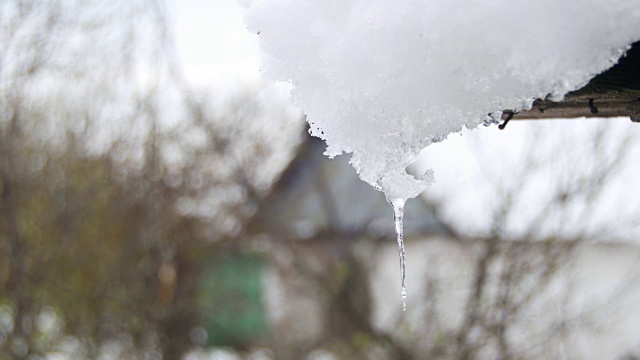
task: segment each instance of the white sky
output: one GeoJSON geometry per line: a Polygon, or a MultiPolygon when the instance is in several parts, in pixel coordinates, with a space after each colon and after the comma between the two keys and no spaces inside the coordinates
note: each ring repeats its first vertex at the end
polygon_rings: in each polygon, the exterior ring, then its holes
{"type": "Polygon", "coordinates": [[[637,164],[640,153],[640,124],[633,123],[627,118],[589,119],[572,119],[512,121],[503,132],[495,126],[450,135],[447,140],[427,147],[420,156],[421,167],[432,167],[435,171],[436,183],[425,191],[424,196],[441,203],[444,218],[470,232],[488,233],[492,217],[504,200],[506,192],[512,192],[513,209],[508,216],[507,231],[515,236],[521,235],[533,227],[537,227],[541,234],[555,233],[570,236],[582,232],[602,240],[637,240],[638,230],[637,215],[640,211],[640,169],[637,164]],[[602,192],[590,200],[576,197],[563,207],[550,207],[551,199],[562,187],[578,187],[584,194],[604,166],[605,159],[617,159],[621,162],[605,183],[602,192]],[[548,217],[540,223],[532,223],[540,213],[547,213],[548,217]],[[600,146],[595,149],[593,140],[596,135],[603,137],[600,146]],[[623,152],[618,152],[619,146],[628,140],[623,152]],[[580,178],[589,179],[585,184],[575,182],[580,178]],[[603,229],[607,229],[606,234],[598,235],[603,229]]]}
{"type": "Polygon", "coordinates": [[[243,9],[233,0],[170,0],[168,4],[170,13],[173,18],[175,26],[174,31],[180,58],[187,80],[194,85],[203,85],[219,87],[235,86],[239,83],[253,82],[260,78],[259,69],[260,64],[258,46],[258,36],[247,31],[243,21],[243,9]]]}

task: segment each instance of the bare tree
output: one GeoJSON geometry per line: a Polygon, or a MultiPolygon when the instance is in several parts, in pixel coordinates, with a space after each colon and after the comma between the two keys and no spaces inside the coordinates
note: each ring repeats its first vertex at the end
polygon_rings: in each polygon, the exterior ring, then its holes
{"type": "Polygon", "coordinates": [[[190,334],[204,322],[199,306],[200,276],[210,253],[232,251],[246,219],[256,211],[254,201],[266,192],[277,168],[286,160],[272,155],[282,144],[271,141],[269,117],[295,122],[300,116],[280,101],[276,89],[258,85],[220,101],[212,91],[192,91],[181,77],[163,3],[153,1],[119,2],[11,1],[0,4],[3,26],[0,67],[0,214],[0,286],[0,357],[20,359],[48,355],[71,337],[76,343],[74,358],[96,358],[105,352],[131,358],[161,355],[167,359],[179,358],[196,344],[190,334]],[[44,317],[53,325],[45,329],[37,322],[44,317]]]}

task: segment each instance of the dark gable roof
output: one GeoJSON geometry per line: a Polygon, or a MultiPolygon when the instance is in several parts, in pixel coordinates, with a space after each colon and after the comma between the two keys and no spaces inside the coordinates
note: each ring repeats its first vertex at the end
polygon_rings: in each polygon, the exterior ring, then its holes
{"type": "MultiPolygon", "coordinates": [[[[281,234],[285,233],[294,238],[307,238],[322,233],[333,233],[378,236],[392,236],[394,232],[392,207],[386,202],[384,195],[360,179],[349,163],[349,154],[330,159],[323,155],[326,145],[322,140],[307,136],[298,150],[296,156],[282,175],[265,201],[259,217],[264,224],[281,234]]],[[[418,198],[407,202],[405,216],[405,235],[443,233],[447,232],[424,201],[418,198]]]]}

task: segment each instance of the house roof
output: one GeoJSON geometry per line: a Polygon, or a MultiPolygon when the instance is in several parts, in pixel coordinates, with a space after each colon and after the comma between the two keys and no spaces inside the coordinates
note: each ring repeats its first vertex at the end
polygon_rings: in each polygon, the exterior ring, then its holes
{"type": "MultiPolygon", "coordinates": [[[[640,122],[640,42],[635,42],[618,63],[608,70],[596,76],[584,87],[566,95],[562,102],[554,102],[550,100],[539,100],[535,101],[531,110],[518,113],[513,116],[513,120],[522,119],[539,119],[589,117],[610,117],[629,116],[633,121],[640,122]]],[[[505,114],[504,119],[509,115],[505,114]]]]}
{"type": "MultiPolygon", "coordinates": [[[[360,179],[349,163],[349,158],[346,154],[331,160],[323,154],[326,146],[322,140],[308,136],[298,150],[297,155],[283,174],[264,203],[260,216],[263,224],[268,224],[271,229],[280,234],[295,238],[303,239],[327,233],[379,236],[388,236],[394,234],[392,207],[386,202],[384,195],[360,179]]],[[[440,222],[430,206],[421,198],[408,200],[405,209],[405,235],[418,234],[447,233],[447,228],[440,222]]]]}

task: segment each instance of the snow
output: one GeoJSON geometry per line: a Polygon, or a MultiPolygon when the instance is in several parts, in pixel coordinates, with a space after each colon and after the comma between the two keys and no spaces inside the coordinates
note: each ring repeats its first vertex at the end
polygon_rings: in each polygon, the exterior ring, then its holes
{"type": "Polygon", "coordinates": [[[485,1],[457,0],[435,2],[411,0],[243,0],[242,4],[247,8],[246,21],[252,33],[259,34],[264,72],[270,79],[292,81],[292,101],[307,114],[313,135],[323,138],[328,144],[326,154],[331,157],[344,153],[352,153],[351,162],[361,179],[384,192],[389,200],[414,198],[433,182],[433,171],[409,175],[405,170],[423,148],[446,137],[450,133],[498,121],[503,110],[516,111],[529,108],[536,98],[562,99],[567,92],[582,87],[594,76],[612,66],[633,41],[640,39],[640,7],[637,0],[544,0],[533,2],[518,0],[489,0],[485,1]]]}

